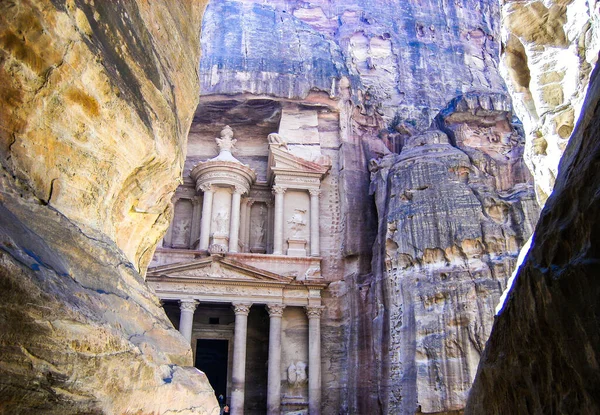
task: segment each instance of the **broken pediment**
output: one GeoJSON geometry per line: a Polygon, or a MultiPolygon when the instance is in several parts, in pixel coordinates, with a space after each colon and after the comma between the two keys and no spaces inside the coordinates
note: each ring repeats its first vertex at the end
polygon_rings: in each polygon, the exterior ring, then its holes
{"type": "Polygon", "coordinates": [[[324,175],[328,172],[331,166],[330,162],[324,157],[322,164],[307,160],[297,156],[288,151],[286,145],[271,142],[269,146],[268,173],[268,179],[269,183],[273,183],[275,176],[286,175],[296,175],[313,178],[320,181],[324,175]]]}
{"type": "Polygon", "coordinates": [[[162,278],[185,279],[220,281],[221,283],[229,281],[234,282],[276,283],[287,284],[295,282],[293,277],[282,276],[227,258],[212,256],[201,259],[188,262],[172,264],[151,268],[148,271],[148,277],[153,278],[162,278]]]}

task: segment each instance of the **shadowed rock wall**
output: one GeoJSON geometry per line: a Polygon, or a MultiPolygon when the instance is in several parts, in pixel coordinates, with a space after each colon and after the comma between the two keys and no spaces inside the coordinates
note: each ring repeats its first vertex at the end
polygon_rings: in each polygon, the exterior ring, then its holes
{"type": "Polygon", "coordinates": [[[143,271],[170,218],[170,199],[181,173],[187,133],[198,99],[199,29],[204,2],[162,3],[127,0],[108,2],[23,0],[0,3],[0,158],[0,334],[0,411],[4,413],[219,413],[214,396],[206,378],[192,366],[190,347],[165,317],[156,298],[148,290],[139,271],[143,271]]]}
{"type": "Polygon", "coordinates": [[[593,74],[581,116],[561,161],[553,194],[548,198],[535,231],[533,246],[520,269],[507,302],[496,321],[482,358],[465,413],[474,414],[497,414],[598,413],[600,409],[600,373],[598,365],[600,346],[600,320],[599,297],[600,247],[598,242],[600,233],[600,169],[600,78],[597,67],[593,74]]]}

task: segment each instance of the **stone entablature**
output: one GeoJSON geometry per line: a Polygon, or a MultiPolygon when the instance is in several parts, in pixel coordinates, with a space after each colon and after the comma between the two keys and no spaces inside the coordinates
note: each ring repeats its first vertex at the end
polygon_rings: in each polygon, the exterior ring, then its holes
{"type": "Polygon", "coordinates": [[[245,302],[267,304],[280,304],[294,306],[319,306],[321,302],[321,292],[328,285],[320,279],[299,281],[292,277],[286,277],[239,262],[230,257],[212,256],[188,262],[172,264],[150,268],[147,275],[147,282],[162,300],[179,300],[183,299],[196,300],[203,302],[245,302]]]}

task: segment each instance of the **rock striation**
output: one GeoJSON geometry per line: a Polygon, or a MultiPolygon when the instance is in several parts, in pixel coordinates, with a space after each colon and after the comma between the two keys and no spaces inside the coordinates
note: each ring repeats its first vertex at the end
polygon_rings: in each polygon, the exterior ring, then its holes
{"type": "Polygon", "coordinates": [[[340,99],[344,85],[343,77],[347,77],[352,84],[354,104],[361,106],[362,115],[381,115],[388,124],[395,118],[412,120],[425,130],[438,112],[454,97],[475,88],[500,91],[506,89],[499,73],[497,56],[500,44],[499,7],[495,1],[458,0],[452,4],[429,2],[425,5],[420,1],[391,2],[351,0],[306,1],[284,0],[259,0],[239,1],[225,0],[208,4],[202,38],[204,53],[201,62],[201,84],[203,92],[216,94],[247,92],[287,98],[305,98],[312,89],[322,91],[340,99]]]}
{"type": "Polygon", "coordinates": [[[596,1],[507,1],[502,4],[503,48],[502,69],[515,105],[515,112],[523,122],[527,140],[526,159],[535,179],[538,201],[543,204],[552,191],[558,172],[558,165],[580,113],[591,71],[597,60],[600,49],[600,4],[596,1]]]}
{"type": "Polygon", "coordinates": [[[176,5],[130,1],[107,2],[26,0],[3,2],[0,6],[0,165],[0,356],[0,406],[5,413],[91,414],[102,413],[218,413],[217,402],[204,375],[192,367],[191,348],[173,328],[141,275],[170,219],[170,199],[182,169],[186,138],[198,98],[197,65],[199,57],[198,34],[203,7],[202,2],[176,5]]]}
{"type": "Polygon", "coordinates": [[[538,414],[547,413],[596,413],[600,411],[598,388],[599,330],[598,296],[600,292],[597,275],[600,268],[600,253],[598,242],[600,213],[598,161],[600,157],[600,77],[598,67],[593,72],[581,116],[566,148],[552,195],[548,198],[535,231],[533,246],[520,269],[508,299],[496,321],[482,358],[465,413],[473,414],[490,413],[538,414]]]}
{"type": "Polygon", "coordinates": [[[538,212],[531,180],[522,158],[524,142],[511,124],[511,111],[508,97],[500,94],[467,94],[452,101],[437,118],[438,129],[408,137],[399,153],[371,161],[372,182],[379,218],[379,232],[374,249],[372,282],[366,287],[373,306],[372,312],[374,337],[372,348],[378,351],[372,379],[377,379],[382,413],[444,413],[462,409],[492,324],[497,302],[515,265],[519,250],[532,231],[538,212]]]}

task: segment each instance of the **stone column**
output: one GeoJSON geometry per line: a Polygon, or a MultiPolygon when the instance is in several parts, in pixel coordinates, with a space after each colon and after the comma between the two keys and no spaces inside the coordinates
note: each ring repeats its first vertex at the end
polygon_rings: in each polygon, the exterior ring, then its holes
{"type": "Polygon", "coordinates": [[[190,235],[190,248],[193,248],[196,241],[199,240],[199,232],[201,213],[201,209],[200,202],[201,198],[199,196],[195,196],[191,199],[193,207],[192,214],[192,219],[190,235]]]}
{"type": "Polygon", "coordinates": [[[246,360],[247,320],[251,305],[247,303],[237,303],[232,305],[235,315],[234,338],[233,364],[232,377],[231,408],[231,413],[235,415],[243,415],[244,409],[245,376],[246,360]]]}
{"type": "Polygon", "coordinates": [[[199,249],[204,250],[208,249],[210,234],[210,229],[212,217],[212,210],[213,198],[214,192],[211,185],[202,185],[201,189],[203,192],[203,199],[202,212],[201,223],[200,238],[199,249]]]}
{"type": "Polygon", "coordinates": [[[239,246],[238,242],[239,238],[240,218],[240,207],[241,195],[246,190],[239,186],[235,186],[234,191],[232,196],[231,207],[230,220],[229,243],[229,252],[235,253],[239,251],[239,246]]]}
{"type": "Polygon", "coordinates": [[[240,218],[240,241],[242,245],[242,252],[247,252],[247,234],[246,236],[248,226],[247,203],[247,198],[241,199],[240,218]]]}
{"type": "Polygon", "coordinates": [[[267,307],[270,319],[269,338],[268,371],[267,409],[267,415],[280,415],[281,393],[281,328],[283,311],[285,306],[281,304],[267,304],[267,307]]]}
{"type": "Polygon", "coordinates": [[[192,332],[193,324],[194,312],[198,304],[198,301],[191,299],[183,299],[179,301],[180,305],[180,317],[179,330],[189,344],[191,344],[192,332]]]}
{"type": "Polygon", "coordinates": [[[310,197],[310,256],[320,256],[320,244],[319,237],[320,239],[319,226],[319,196],[321,191],[318,189],[309,189],[310,197]]]}
{"type": "Polygon", "coordinates": [[[321,347],[320,324],[320,318],[323,306],[307,306],[306,311],[309,323],[309,364],[308,377],[309,399],[309,415],[319,415],[321,408],[321,347]]]}
{"type": "Polygon", "coordinates": [[[274,240],[273,254],[278,255],[283,255],[283,226],[284,204],[284,194],[286,190],[283,186],[274,186],[273,191],[275,195],[275,206],[274,227],[274,231],[273,242],[274,240]]]}
{"type": "Polygon", "coordinates": [[[273,201],[270,200],[266,202],[267,208],[267,217],[265,222],[266,224],[266,253],[269,253],[273,251],[273,211],[274,205],[273,201]]]}
{"type": "Polygon", "coordinates": [[[245,233],[247,248],[246,252],[251,252],[251,228],[252,222],[251,224],[252,215],[251,217],[252,207],[255,202],[256,201],[252,198],[248,198],[247,203],[247,219],[245,233]]]}

